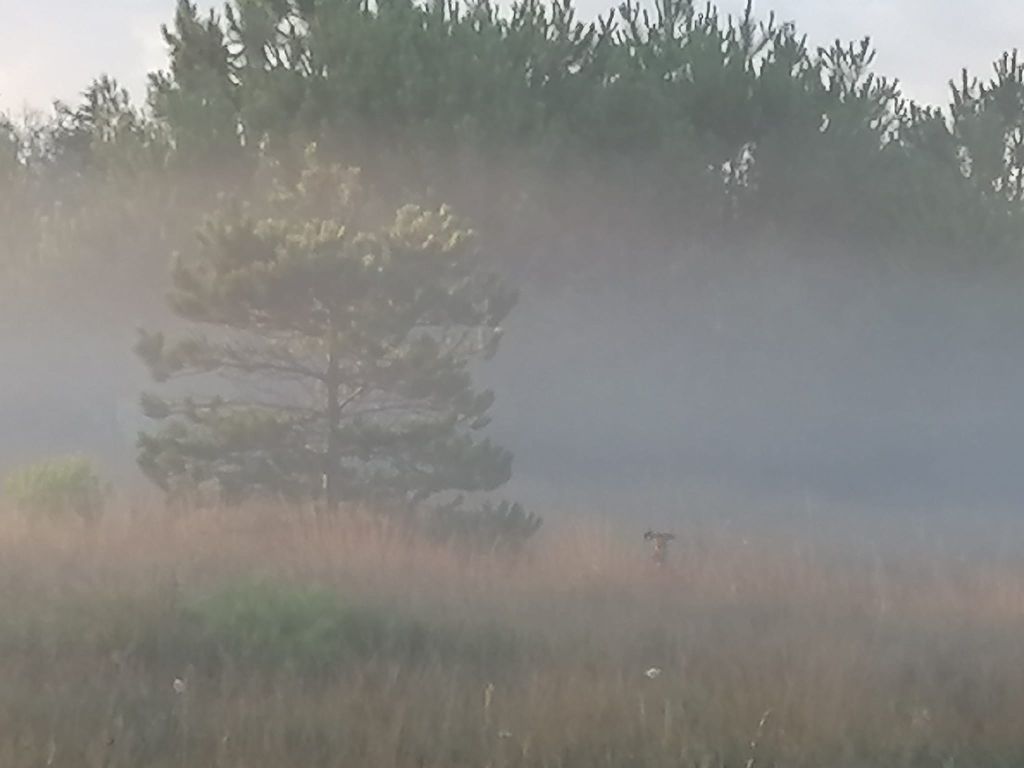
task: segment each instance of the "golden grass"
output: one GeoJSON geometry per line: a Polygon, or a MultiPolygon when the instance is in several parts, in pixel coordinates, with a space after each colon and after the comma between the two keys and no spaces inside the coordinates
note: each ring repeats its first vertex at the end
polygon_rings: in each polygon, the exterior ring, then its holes
{"type": "Polygon", "coordinates": [[[337,766],[562,766],[1008,766],[1024,764],[1024,565],[1009,560],[967,562],[935,554],[907,559],[835,555],[835,550],[781,537],[747,542],[720,532],[681,542],[668,569],[651,567],[639,535],[626,538],[591,527],[566,525],[542,534],[529,554],[518,561],[447,551],[369,525],[348,523],[322,528],[300,515],[269,508],[227,513],[112,518],[96,530],[32,526],[9,516],[0,530],[0,766],[204,767],[337,766]],[[227,655],[212,667],[173,644],[184,603],[240,582],[273,582],[337,593],[345,602],[471,636],[482,628],[497,628],[512,640],[479,664],[444,655],[374,655],[338,661],[310,677],[285,664],[248,665],[227,655]]]}

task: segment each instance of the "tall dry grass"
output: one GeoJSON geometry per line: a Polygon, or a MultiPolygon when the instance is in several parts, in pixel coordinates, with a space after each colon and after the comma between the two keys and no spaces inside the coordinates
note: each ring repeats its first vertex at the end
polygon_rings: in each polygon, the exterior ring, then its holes
{"type": "MultiPolygon", "coordinates": [[[[348,521],[323,528],[296,513],[249,508],[236,513],[112,517],[97,529],[32,525],[9,516],[0,530],[0,766],[202,767],[339,766],[581,766],[1014,766],[1024,764],[1024,564],[1011,559],[966,561],[948,557],[845,556],[796,536],[746,540],[711,528],[696,541],[684,535],[668,569],[650,566],[639,535],[626,537],[595,527],[566,525],[547,533],[519,560],[440,549],[370,525],[348,521]],[[306,669],[293,658],[244,657],[233,624],[214,637],[194,634],[188,607],[242,585],[283,585],[291,596],[314,591],[377,617],[380,648],[333,656],[306,669]]],[[[279,620],[285,625],[310,619],[287,614],[279,620]]]]}

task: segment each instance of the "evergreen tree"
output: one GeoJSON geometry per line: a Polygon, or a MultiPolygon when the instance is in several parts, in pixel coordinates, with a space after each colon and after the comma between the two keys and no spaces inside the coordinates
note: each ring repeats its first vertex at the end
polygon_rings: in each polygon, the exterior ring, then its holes
{"type": "Polygon", "coordinates": [[[232,82],[233,59],[218,17],[212,10],[206,15],[201,14],[197,4],[188,0],[178,0],[173,27],[162,27],[162,33],[170,54],[170,70],[150,74],[150,104],[154,117],[165,126],[176,126],[170,134],[176,151],[174,158],[181,165],[201,166],[215,161],[222,166],[238,153],[243,138],[237,115],[237,97],[232,82]]]}
{"type": "Polygon", "coordinates": [[[159,332],[143,332],[136,348],[157,382],[196,376],[223,381],[206,397],[144,397],[145,414],[164,423],[160,430],[140,437],[139,465],[152,480],[171,493],[213,481],[230,502],[258,494],[321,500],[328,511],[347,501],[415,508],[444,491],[491,492],[510,479],[511,454],[481,436],[494,395],[473,388],[471,365],[497,352],[503,321],[515,303],[515,293],[477,266],[477,239],[449,210],[404,206],[387,224],[378,225],[355,172],[336,165],[320,166],[311,151],[296,184],[280,184],[263,210],[228,202],[201,230],[196,251],[176,258],[170,306],[180,318],[204,329],[172,340],[159,332]]]}

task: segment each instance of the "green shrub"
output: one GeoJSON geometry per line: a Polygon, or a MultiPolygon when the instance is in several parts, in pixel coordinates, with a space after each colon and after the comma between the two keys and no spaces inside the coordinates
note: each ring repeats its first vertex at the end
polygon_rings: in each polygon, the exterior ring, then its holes
{"type": "Polygon", "coordinates": [[[95,522],[102,515],[106,493],[104,486],[93,464],[89,459],[79,456],[71,456],[43,460],[14,471],[6,478],[5,493],[18,510],[35,518],[42,517],[61,519],[74,515],[86,522],[95,522]]]}
{"type": "Polygon", "coordinates": [[[503,628],[492,626],[434,626],[414,618],[389,613],[383,609],[350,605],[334,591],[259,583],[225,589],[186,604],[172,653],[187,655],[188,661],[207,667],[227,665],[260,670],[287,668],[300,674],[321,674],[349,663],[377,659],[407,663],[445,662],[476,668],[493,664],[507,665],[516,655],[517,637],[503,628]]]}
{"type": "Polygon", "coordinates": [[[211,660],[271,667],[286,665],[301,671],[317,671],[350,658],[364,659],[386,651],[408,650],[425,631],[412,622],[389,622],[385,616],[373,610],[346,605],[335,593],[323,589],[293,588],[264,584],[252,584],[225,590],[193,602],[185,610],[187,641],[199,655],[211,660]]]}

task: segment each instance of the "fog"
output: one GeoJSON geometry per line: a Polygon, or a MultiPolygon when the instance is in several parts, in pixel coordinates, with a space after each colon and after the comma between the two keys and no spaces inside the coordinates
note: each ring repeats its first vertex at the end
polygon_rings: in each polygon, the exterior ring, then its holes
{"type": "MultiPolygon", "coordinates": [[[[945,144],[929,144],[940,123],[910,109],[888,85],[864,76],[874,64],[868,49],[842,48],[813,55],[790,27],[762,28],[771,56],[750,52],[738,28],[704,20],[678,40],[680,56],[701,60],[701,35],[725,35],[719,63],[728,73],[735,55],[749,56],[749,77],[666,87],[659,101],[635,86],[636,109],[622,107],[618,73],[603,71],[597,55],[559,73],[568,83],[589,65],[597,73],[582,79],[611,128],[596,138],[533,91],[522,99],[553,114],[533,128],[566,155],[564,178],[546,170],[540,151],[513,132],[487,142],[470,130],[466,146],[436,156],[428,141],[406,157],[377,136],[348,135],[346,118],[373,127],[379,115],[355,100],[337,120],[337,151],[391,194],[429,187],[480,227],[488,263],[522,291],[498,356],[477,372],[498,395],[489,434],[516,454],[513,480],[502,492],[550,518],[567,512],[633,521],[682,521],[702,516],[846,518],[858,521],[951,519],[965,526],[1016,518],[1024,485],[1015,450],[1024,422],[1024,359],[1021,355],[1020,267],[988,248],[1006,221],[1006,243],[1016,236],[1002,194],[1022,172],[1004,157],[991,177],[974,178],[964,157],[988,158],[1012,132],[971,145],[972,124],[942,116],[945,144]],[[899,145],[878,114],[919,133],[899,145]],[[673,100],[685,98],[693,112],[680,116],[673,100]],[[941,181],[952,191],[945,197],[930,188],[941,181]],[[664,142],[648,153],[645,135],[664,142]],[[807,148],[787,135],[802,130],[807,148]],[[945,227],[949,210],[964,218],[945,227]],[[899,165],[891,174],[889,141],[899,165]],[[869,227],[889,227],[877,240],[869,227]]],[[[164,304],[171,253],[184,246],[218,190],[254,181],[210,148],[223,140],[236,160],[252,149],[235,135],[261,128],[294,148],[307,128],[265,108],[276,91],[239,69],[225,88],[259,108],[218,113],[202,79],[163,82],[164,117],[134,111],[127,93],[105,80],[92,91],[88,108],[63,114],[15,153],[13,167],[25,172],[25,210],[39,213],[39,239],[67,237],[54,249],[74,267],[10,289],[0,312],[0,470],[39,457],[74,451],[97,456],[126,489],[144,485],[134,465],[136,434],[147,426],[137,404],[148,378],[132,351],[137,329],[171,322],[164,304]],[[203,109],[200,120],[173,100],[189,89],[203,109]],[[139,146],[173,161],[134,165],[139,146]],[[181,141],[161,144],[159,125],[181,141]]],[[[612,43],[662,56],[655,22],[637,41],[612,43]]],[[[484,100],[464,106],[484,122],[509,106],[484,100]]],[[[968,94],[978,110],[1002,108],[983,87],[968,94]]],[[[15,199],[4,240],[22,240],[15,199]]],[[[395,102],[410,132],[436,128],[433,115],[420,126],[395,102]]],[[[1000,87],[1020,85],[1015,58],[1000,87]]],[[[198,17],[181,27],[191,35],[204,24],[198,17]]],[[[511,36],[509,67],[520,66],[511,36]]],[[[366,81],[387,92],[389,79],[366,81]]]]}
{"type": "MultiPolygon", "coordinates": [[[[1024,411],[1020,316],[1011,281],[1002,273],[915,273],[871,269],[851,254],[812,264],[795,257],[764,253],[740,259],[686,256],[672,280],[654,280],[642,273],[616,279],[578,274],[574,284],[556,288],[521,278],[522,300],[510,319],[501,353],[480,372],[498,395],[491,434],[516,452],[514,479],[502,494],[523,499],[546,516],[573,511],[638,522],[679,522],[702,516],[756,517],[795,513],[825,518],[838,509],[866,523],[890,518],[954,519],[968,527],[1015,515],[1024,484],[1016,452],[1024,411]]],[[[1,454],[6,464],[72,450],[102,456],[106,466],[131,485],[140,482],[132,467],[135,432],[145,426],[135,406],[147,378],[131,352],[136,327],[161,316],[160,310],[124,309],[97,284],[81,287],[96,296],[64,314],[36,306],[5,306],[0,349],[5,364],[0,405],[1,454]]],[[[643,262],[643,234],[636,234],[636,255],[643,262]]]]}
{"type": "Polygon", "coordinates": [[[1020,342],[1007,290],[951,278],[924,285],[908,277],[876,284],[845,273],[818,275],[804,264],[778,276],[751,269],[716,275],[701,284],[684,287],[672,306],[650,306],[638,295],[612,309],[606,296],[586,296],[520,314],[494,379],[504,381],[497,427],[517,449],[519,476],[592,491],[592,504],[621,485],[663,514],[688,506],[687,490],[725,489],[773,504],[809,497],[823,503],[851,503],[881,511],[958,508],[991,513],[1013,509],[1023,487],[1013,448],[1020,431],[1021,364],[1015,351],[1020,342]]]}

